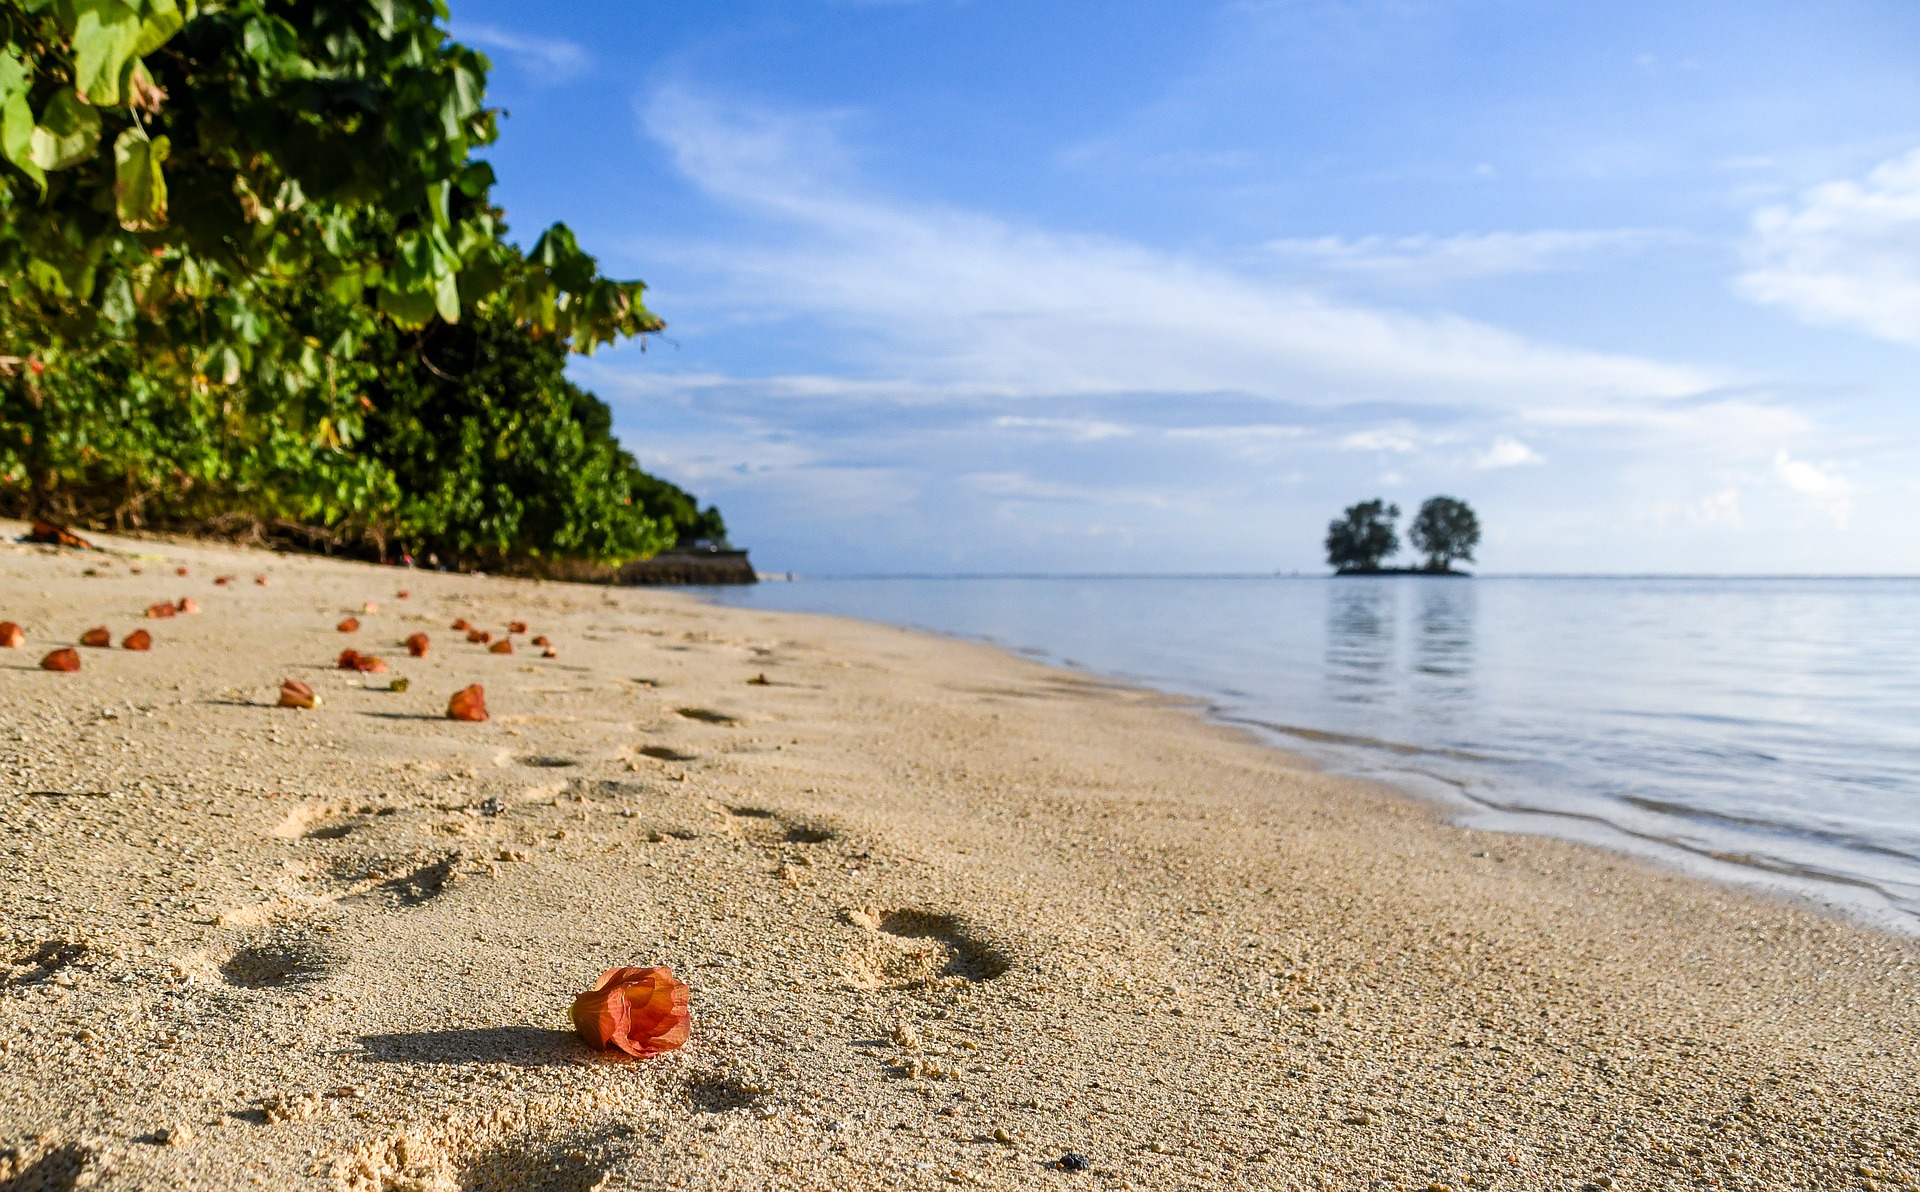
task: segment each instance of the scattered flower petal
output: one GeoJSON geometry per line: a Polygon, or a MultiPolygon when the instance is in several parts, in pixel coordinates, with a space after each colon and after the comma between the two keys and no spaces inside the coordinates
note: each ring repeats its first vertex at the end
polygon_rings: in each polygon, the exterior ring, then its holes
{"type": "Polygon", "coordinates": [[[215,578],[213,582],[217,586],[227,586],[231,584],[235,577],[228,575],[223,575],[215,578]]]}
{"type": "Polygon", "coordinates": [[[32,524],[27,541],[38,544],[47,544],[85,549],[95,549],[91,543],[58,524],[35,520],[32,524]]]}
{"type": "Polygon", "coordinates": [[[685,1043],[690,1033],[690,989],[665,966],[612,968],[602,975],[591,990],[577,996],[571,1014],[580,1038],[599,1050],[617,1049],[633,1057],[646,1057],[677,1049],[685,1043]]]}
{"type": "Polygon", "coordinates": [[[86,631],[80,636],[80,645],[96,648],[111,647],[111,631],[105,626],[97,626],[86,631]]]}
{"type": "Polygon", "coordinates": [[[162,601],[149,606],[146,611],[146,616],[151,619],[171,618],[177,614],[177,610],[172,603],[162,601]]]}
{"type": "Polygon", "coordinates": [[[176,574],[181,577],[186,577],[189,573],[189,569],[184,566],[176,567],[176,574]]]}
{"type": "Polygon", "coordinates": [[[470,629],[467,635],[467,641],[475,643],[485,643],[491,641],[492,636],[490,632],[484,630],[474,629],[470,629]]]}
{"type": "Polygon", "coordinates": [[[336,667],[341,670],[353,670],[358,668],[361,656],[357,650],[349,648],[342,651],[338,657],[336,667]]]}
{"type": "Polygon", "coordinates": [[[455,620],[449,628],[455,631],[466,631],[472,628],[470,623],[463,618],[455,620]]]}
{"type": "Polygon", "coordinates": [[[550,645],[549,639],[544,635],[540,635],[532,638],[530,644],[544,647],[550,645]]]}
{"type": "Polygon", "coordinates": [[[360,623],[356,618],[349,616],[337,624],[337,631],[344,633],[350,633],[357,632],[360,627],[360,623]]]}
{"type": "Polygon", "coordinates": [[[522,621],[512,621],[508,627],[508,633],[513,634],[525,634],[528,630],[528,626],[526,622],[522,621]]]}
{"type": "Polygon", "coordinates": [[[137,651],[149,651],[152,646],[152,637],[145,629],[137,629],[122,639],[122,649],[137,651]]]}
{"type": "Polygon", "coordinates": [[[40,664],[43,669],[64,672],[78,671],[82,663],[77,650],[68,647],[54,650],[45,656],[40,664]]]}
{"type": "Polygon", "coordinates": [[[410,590],[400,590],[396,592],[396,598],[403,600],[410,598],[410,590]]]}
{"type": "Polygon", "coordinates": [[[489,648],[489,653],[500,654],[509,654],[513,653],[513,645],[510,639],[506,638],[500,640],[492,644],[489,648]]]}
{"type": "Polygon", "coordinates": [[[488,719],[483,687],[479,683],[463,689],[452,696],[449,703],[447,713],[449,718],[465,721],[480,722],[488,719]]]}
{"type": "Polygon", "coordinates": [[[0,648],[19,648],[25,645],[25,636],[21,627],[13,621],[0,622],[0,648]]]}
{"type": "Polygon", "coordinates": [[[380,610],[377,601],[369,600],[364,603],[363,612],[367,614],[375,614],[380,610]]]}
{"type": "Polygon", "coordinates": [[[183,597],[178,601],[176,608],[179,613],[191,615],[197,614],[201,611],[196,601],[189,597],[183,597]]]}
{"type": "Polygon", "coordinates": [[[320,700],[311,687],[301,681],[289,679],[282,682],[279,694],[278,706],[310,709],[317,706],[320,700]]]}
{"type": "Polygon", "coordinates": [[[255,584],[259,586],[266,586],[268,582],[268,577],[264,574],[259,574],[254,577],[255,584]]]}
{"type": "Polygon", "coordinates": [[[404,641],[411,657],[424,657],[428,651],[430,639],[424,632],[415,632],[404,641]]]}
{"type": "Polygon", "coordinates": [[[357,658],[355,669],[363,673],[385,673],[388,668],[385,662],[376,656],[362,654],[357,658]]]}
{"type": "Polygon", "coordinates": [[[548,659],[553,659],[558,657],[557,651],[549,645],[542,651],[542,657],[548,659]]]}

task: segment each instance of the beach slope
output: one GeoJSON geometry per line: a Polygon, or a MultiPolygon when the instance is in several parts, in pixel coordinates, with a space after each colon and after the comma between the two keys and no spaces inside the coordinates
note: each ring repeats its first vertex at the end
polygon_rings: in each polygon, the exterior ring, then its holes
{"type": "Polygon", "coordinates": [[[0,618],[22,624],[27,645],[0,654],[0,1188],[451,1189],[1049,1187],[1452,1188],[1920,1188],[1920,943],[1575,844],[1465,830],[1390,792],[1325,775],[1160,696],[1030,663],[989,647],[835,619],[712,608],[685,594],[428,574],[214,547],[106,540],[102,553],[19,546],[0,528],[0,618]],[[693,1037],[682,1051],[637,1063],[600,1057],[569,1031],[570,1001],[608,967],[668,963],[693,986],[693,1037]],[[40,657],[103,624],[113,637],[70,674],[41,670],[40,657]],[[493,716],[483,724],[445,719],[450,694],[483,683],[493,716]],[[526,621],[506,655],[448,628],[458,618],[499,636],[526,621]],[[289,677],[322,697],[311,711],[273,706],[289,677]],[[343,648],[380,655],[385,673],[338,670],[343,648]],[[185,597],[202,611],[149,620],[148,606],[185,597]],[[150,630],[150,652],[117,647],[134,628],[150,630]],[[399,644],[416,631],[433,639],[422,660],[399,644]]]}

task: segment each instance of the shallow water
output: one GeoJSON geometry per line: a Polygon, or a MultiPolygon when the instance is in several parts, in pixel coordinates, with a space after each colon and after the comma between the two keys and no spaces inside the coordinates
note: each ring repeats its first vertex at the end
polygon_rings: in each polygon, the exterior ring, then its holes
{"type": "Polygon", "coordinates": [[[1489,825],[1582,834],[1571,825],[1598,825],[1600,834],[1769,874],[1839,883],[1898,917],[1920,924],[1920,579],[1446,578],[1396,576],[1367,578],[1191,577],[798,580],[709,593],[725,604],[832,613],[989,640],[1034,655],[1201,698],[1221,717],[1261,727],[1338,770],[1400,781],[1484,811],[1489,825]]]}

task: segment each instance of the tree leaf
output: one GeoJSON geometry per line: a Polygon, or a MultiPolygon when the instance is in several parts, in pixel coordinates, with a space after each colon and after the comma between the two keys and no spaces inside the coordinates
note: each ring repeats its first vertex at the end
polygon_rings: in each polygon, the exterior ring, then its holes
{"type": "Polygon", "coordinates": [[[169,154],[170,142],[166,136],[149,139],[139,128],[128,128],[115,141],[116,180],[114,189],[117,215],[123,229],[137,232],[158,230],[167,223],[167,189],[162,167],[169,154]]]}
{"type": "Polygon", "coordinates": [[[35,165],[48,172],[69,168],[91,158],[98,149],[102,121],[97,110],[83,103],[73,91],[62,89],[48,102],[31,137],[30,158],[35,165]]]}
{"type": "Polygon", "coordinates": [[[76,19],[71,39],[75,55],[75,86],[84,101],[95,106],[116,106],[122,103],[120,81],[142,38],[142,21],[138,11],[119,0],[71,0],[76,19]]]}
{"type": "Polygon", "coordinates": [[[44,196],[46,188],[45,172],[32,158],[34,121],[25,91],[20,91],[7,96],[0,111],[0,152],[19,169],[33,180],[44,196]]]}
{"type": "Polygon", "coordinates": [[[165,45],[185,24],[185,15],[174,0],[144,0],[139,34],[133,50],[133,57],[144,57],[165,45]]]}

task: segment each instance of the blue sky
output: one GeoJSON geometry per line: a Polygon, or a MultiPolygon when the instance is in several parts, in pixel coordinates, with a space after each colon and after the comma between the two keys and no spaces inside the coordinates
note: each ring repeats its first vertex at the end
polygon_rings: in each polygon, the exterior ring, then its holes
{"type": "Polygon", "coordinates": [[[510,113],[492,157],[518,234],[565,219],[613,275],[644,278],[667,335],[576,363],[573,374],[614,406],[618,433],[645,464],[719,503],[761,568],[813,572],[1318,570],[1325,522],[1349,502],[1379,495],[1410,509],[1436,492],[1470,500],[1487,528],[1480,563],[1494,571],[1917,572],[1920,558],[1920,7],[1895,0],[1555,3],[1514,0],[1188,0],[782,0],[678,6],[619,0],[550,5],[454,0],[453,31],[495,61],[491,98],[510,113]]]}

